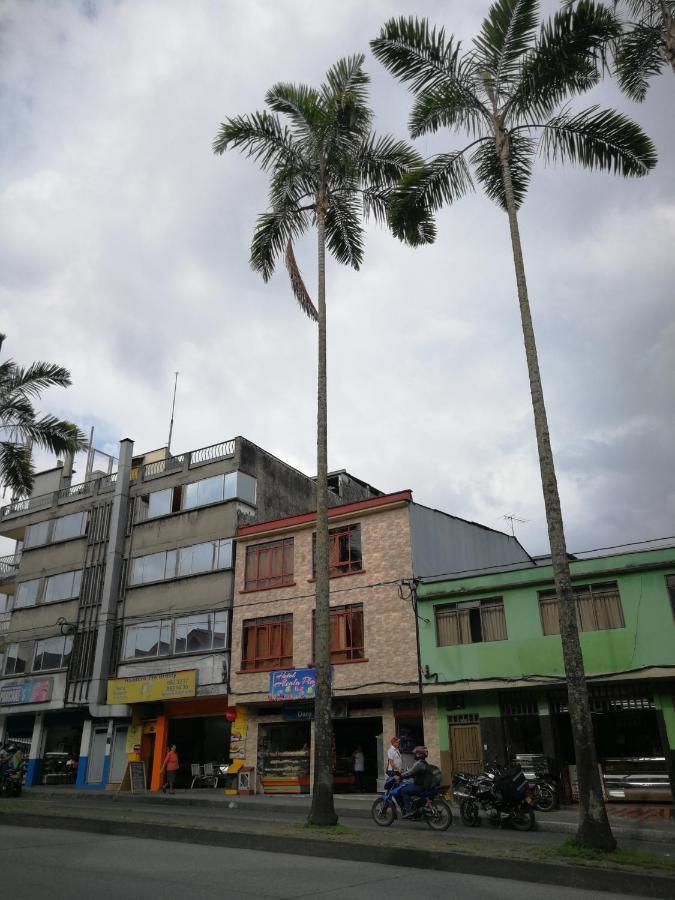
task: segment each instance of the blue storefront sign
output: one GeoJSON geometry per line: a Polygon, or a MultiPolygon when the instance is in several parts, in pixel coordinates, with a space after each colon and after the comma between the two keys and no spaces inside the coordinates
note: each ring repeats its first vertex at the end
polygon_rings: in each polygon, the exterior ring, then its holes
{"type": "Polygon", "coordinates": [[[270,672],[269,679],[269,692],[268,699],[272,701],[279,701],[303,699],[309,699],[313,700],[316,695],[316,670],[312,668],[281,670],[270,672]]]}

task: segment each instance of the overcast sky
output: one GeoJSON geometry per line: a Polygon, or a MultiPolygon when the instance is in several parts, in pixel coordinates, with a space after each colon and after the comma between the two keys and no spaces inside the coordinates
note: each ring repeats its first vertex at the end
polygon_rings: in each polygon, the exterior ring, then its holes
{"type": "MultiPolygon", "coordinates": [[[[46,394],[42,407],[95,430],[99,447],[131,436],[138,451],[163,446],[167,440],[174,370],[180,371],[172,450],[180,453],[241,434],[311,475],[315,470],[316,329],[294,303],[283,267],[267,286],[247,265],[255,216],[266,208],[267,177],[237,153],[214,157],[210,145],[224,117],[263,108],[265,90],[278,80],[318,83],[334,60],[357,51],[366,52],[377,129],[405,137],[410,95],[370,55],[367,43],[392,14],[426,15],[469,43],[488,4],[474,0],[427,2],[279,0],[62,0],[5,0],[0,5],[0,312],[6,352],[22,363],[43,359],[59,362],[72,372],[73,387],[46,394]]],[[[418,502],[506,531],[505,514],[517,515],[516,534],[531,553],[546,552],[547,537],[506,215],[479,193],[441,212],[436,246],[408,250],[375,225],[369,231],[362,271],[328,265],[329,467],[345,468],[387,492],[411,487],[418,502]]],[[[659,149],[659,167],[648,178],[631,181],[540,164],[519,218],[569,548],[574,551],[675,534],[674,447],[675,295],[675,79],[669,73],[655,83],[645,105],[630,104],[607,82],[581,101],[620,106],[649,132],[659,149]]],[[[297,247],[300,265],[315,295],[314,240],[297,247]]],[[[444,134],[441,146],[458,147],[462,138],[444,134]]],[[[430,154],[440,144],[421,139],[418,150],[430,154]]]]}

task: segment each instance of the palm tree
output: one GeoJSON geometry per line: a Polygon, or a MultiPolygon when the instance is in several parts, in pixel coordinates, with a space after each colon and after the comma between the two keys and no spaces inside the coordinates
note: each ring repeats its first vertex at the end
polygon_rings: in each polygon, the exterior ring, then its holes
{"type": "Polygon", "coordinates": [[[614,72],[621,90],[631,99],[641,102],[645,98],[651,78],[662,73],[668,65],[675,74],[675,0],[614,0],[614,8],[620,18],[621,32],[613,43],[614,72]]]}
{"type": "Polygon", "coordinates": [[[586,2],[562,11],[538,29],[539,14],[537,0],[500,0],[492,5],[471,50],[461,55],[459,42],[419,20],[399,18],[388,21],[371,45],[375,56],[394,74],[409,84],[416,97],[409,121],[413,138],[443,128],[468,131],[472,140],[462,149],[436,155],[424,167],[404,177],[392,214],[392,226],[399,237],[410,240],[408,225],[411,206],[433,211],[463,196],[477,182],[507,213],[510,232],[556,590],[559,602],[562,643],[580,792],[580,817],[577,840],[581,845],[613,850],[616,844],[606,816],[596,759],[591,718],[557,484],[527,290],[517,213],[527,191],[537,150],[549,161],[565,161],[630,176],[644,176],[657,162],[654,147],[638,126],[617,112],[593,107],[577,113],[562,105],[567,98],[591,88],[601,78],[595,61],[614,26],[611,12],[586,2]]]}
{"type": "MultiPolygon", "coordinates": [[[[38,418],[32,400],[39,398],[44,390],[53,386],[68,387],[71,383],[70,374],[66,369],[52,363],[34,362],[26,369],[17,365],[11,358],[0,364],[0,477],[3,483],[10,488],[14,497],[25,496],[31,492],[34,479],[31,448],[33,443],[56,454],[74,453],[86,447],[85,437],[74,424],[49,415],[38,418]]],[[[0,350],[6,335],[0,335],[0,350]]]]}
{"type": "MultiPolygon", "coordinates": [[[[218,155],[231,148],[238,148],[270,172],[269,210],[259,216],[251,245],[250,264],[268,282],[278,259],[284,253],[292,289],[303,311],[318,324],[317,505],[315,647],[316,674],[314,776],[310,823],[323,826],[337,823],[332,794],[332,737],[329,620],[329,575],[327,499],[327,417],[325,247],[340,262],[359,270],[364,253],[364,220],[371,216],[386,223],[390,191],[410,167],[421,164],[421,159],[407,143],[388,136],[378,137],[371,130],[373,114],[368,105],[369,78],[363,69],[364,55],[356,55],[331,66],[321,87],[280,83],[268,91],[265,100],[269,110],[227,119],[221,126],[213,145],[218,155]],[[318,245],[318,310],[311,299],[299,271],[293,250],[293,240],[315,226],[318,245]],[[291,127],[281,124],[278,113],[287,117],[291,127]]],[[[423,215],[420,229],[427,222],[423,215]]]]}

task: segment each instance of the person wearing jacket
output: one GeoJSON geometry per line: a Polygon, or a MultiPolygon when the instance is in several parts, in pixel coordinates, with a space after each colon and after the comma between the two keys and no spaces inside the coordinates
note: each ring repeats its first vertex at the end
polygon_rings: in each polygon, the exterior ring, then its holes
{"type": "Polygon", "coordinates": [[[405,815],[410,813],[413,800],[413,797],[418,796],[424,790],[428,765],[426,761],[428,754],[426,747],[419,746],[414,748],[413,755],[416,761],[411,768],[401,773],[400,777],[401,781],[401,785],[398,789],[405,815]]]}

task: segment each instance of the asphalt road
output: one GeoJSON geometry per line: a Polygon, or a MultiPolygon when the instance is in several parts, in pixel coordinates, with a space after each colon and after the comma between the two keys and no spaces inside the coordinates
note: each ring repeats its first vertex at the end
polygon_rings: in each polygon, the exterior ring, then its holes
{"type": "Polygon", "coordinates": [[[166,842],[39,829],[0,826],[0,864],[2,896],[14,900],[131,900],[157,896],[165,900],[226,900],[322,898],[328,900],[378,900],[395,896],[435,900],[519,900],[536,894],[537,900],[598,900],[607,894],[499,879],[421,871],[414,869],[258,852],[215,848],[166,842]]]}

